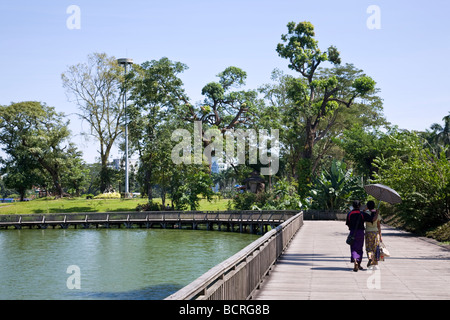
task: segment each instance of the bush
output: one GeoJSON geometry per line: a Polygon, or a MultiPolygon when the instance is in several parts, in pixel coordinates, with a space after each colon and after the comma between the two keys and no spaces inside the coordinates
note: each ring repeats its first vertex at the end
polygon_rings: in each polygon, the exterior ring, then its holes
{"type": "Polygon", "coordinates": [[[141,211],[139,212],[146,211],[162,211],[162,205],[158,203],[152,201],[144,204],[138,204],[136,208],[136,211],[141,211]]]}
{"type": "Polygon", "coordinates": [[[297,193],[297,187],[295,182],[284,179],[280,179],[274,186],[272,192],[263,192],[256,194],[249,192],[239,193],[233,200],[233,208],[239,210],[300,210],[302,207],[302,203],[300,197],[297,193]]]}
{"type": "Polygon", "coordinates": [[[432,231],[426,233],[427,238],[428,237],[431,237],[437,240],[437,241],[446,242],[450,242],[450,222],[447,222],[447,223],[437,228],[432,231]]]}
{"type": "Polygon", "coordinates": [[[110,193],[106,193],[100,194],[94,197],[94,199],[120,199],[121,197],[120,193],[116,192],[108,192],[110,193]]]}
{"type": "Polygon", "coordinates": [[[256,194],[249,192],[243,192],[245,193],[240,193],[236,195],[233,199],[233,208],[239,210],[252,210],[253,206],[255,205],[256,195],[256,194]]]}
{"type": "Polygon", "coordinates": [[[375,182],[385,184],[394,189],[399,193],[402,198],[402,203],[395,206],[395,215],[403,223],[405,228],[411,231],[423,234],[449,221],[450,217],[450,163],[443,152],[438,157],[427,150],[422,149],[421,145],[417,144],[411,146],[409,154],[405,157],[376,158],[375,163],[378,168],[378,172],[375,176],[375,182]]]}
{"type": "Polygon", "coordinates": [[[360,178],[354,174],[352,169],[348,170],[346,164],[341,161],[333,160],[329,170],[323,170],[317,179],[315,179],[311,191],[313,209],[329,209],[333,210],[337,209],[343,211],[347,211],[352,199],[357,199],[363,202],[366,200],[367,195],[364,191],[360,178]]]}

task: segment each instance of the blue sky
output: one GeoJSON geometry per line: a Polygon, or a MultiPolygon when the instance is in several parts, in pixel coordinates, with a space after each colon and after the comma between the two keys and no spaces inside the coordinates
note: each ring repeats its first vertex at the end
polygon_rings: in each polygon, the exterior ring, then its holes
{"type": "Polygon", "coordinates": [[[133,58],[136,63],[164,57],[185,63],[189,68],[182,76],[188,94],[193,102],[201,100],[201,89],[207,83],[215,80],[217,74],[232,65],[244,69],[248,75],[247,86],[252,89],[269,82],[272,69],[277,68],[290,73],[287,61],[277,56],[275,48],[290,21],[310,21],[314,25],[319,46],[324,50],[334,44],[341,53],[342,63],[352,63],[374,79],[381,90],[380,95],[384,100],[384,113],[388,121],[408,130],[425,130],[434,122],[442,123],[441,119],[450,112],[450,2],[443,0],[418,1],[352,0],[335,1],[329,0],[302,1],[298,0],[231,0],[227,1],[207,0],[122,1],[108,0],[101,1],[67,0],[1,0],[0,5],[0,58],[1,63],[0,104],[30,100],[41,101],[70,116],[74,142],[80,146],[87,161],[93,162],[97,154],[96,148],[97,142],[93,140],[87,142],[78,132],[89,129],[87,124],[80,122],[74,114],[77,110],[75,105],[67,101],[60,77],[69,65],[85,61],[88,54],[95,52],[104,52],[112,56],[133,58]],[[71,4],[80,8],[80,29],[69,29],[65,23],[71,15],[65,12],[71,4]],[[366,10],[372,4],[380,8],[380,29],[369,29],[365,22],[372,16],[366,10]]]}

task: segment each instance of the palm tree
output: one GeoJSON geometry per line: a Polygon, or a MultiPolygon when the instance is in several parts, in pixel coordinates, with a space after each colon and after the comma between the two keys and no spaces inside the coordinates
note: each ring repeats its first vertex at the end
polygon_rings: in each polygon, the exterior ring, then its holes
{"type": "Polygon", "coordinates": [[[450,156],[450,113],[442,119],[444,122],[444,127],[437,123],[431,125],[430,129],[433,130],[430,134],[429,142],[436,150],[439,155],[443,150],[446,154],[448,159],[450,156]]]}

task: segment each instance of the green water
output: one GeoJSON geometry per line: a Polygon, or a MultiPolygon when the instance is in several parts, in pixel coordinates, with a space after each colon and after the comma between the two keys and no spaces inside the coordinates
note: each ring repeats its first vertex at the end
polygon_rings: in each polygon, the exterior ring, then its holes
{"type": "Polygon", "coordinates": [[[212,267],[231,256],[256,239],[256,235],[211,231],[176,230],[162,229],[49,229],[45,230],[0,230],[0,299],[162,299],[188,284],[212,267]],[[76,266],[78,270],[68,270],[69,266],[76,266]]]}

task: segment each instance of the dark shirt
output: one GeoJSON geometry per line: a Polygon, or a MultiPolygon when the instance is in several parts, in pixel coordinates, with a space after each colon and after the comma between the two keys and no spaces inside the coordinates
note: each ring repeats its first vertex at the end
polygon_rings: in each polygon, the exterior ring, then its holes
{"type": "Polygon", "coordinates": [[[372,222],[374,217],[375,213],[369,214],[363,211],[358,210],[354,210],[350,212],[347,214],[346,224],[349,228],[350,231],[355,230],[355,226],[357,230],[363,230],[365,229],[364,224],[364,222],[372,222]],[[355,225],[358,224],[357,226],[355,225]]]}

